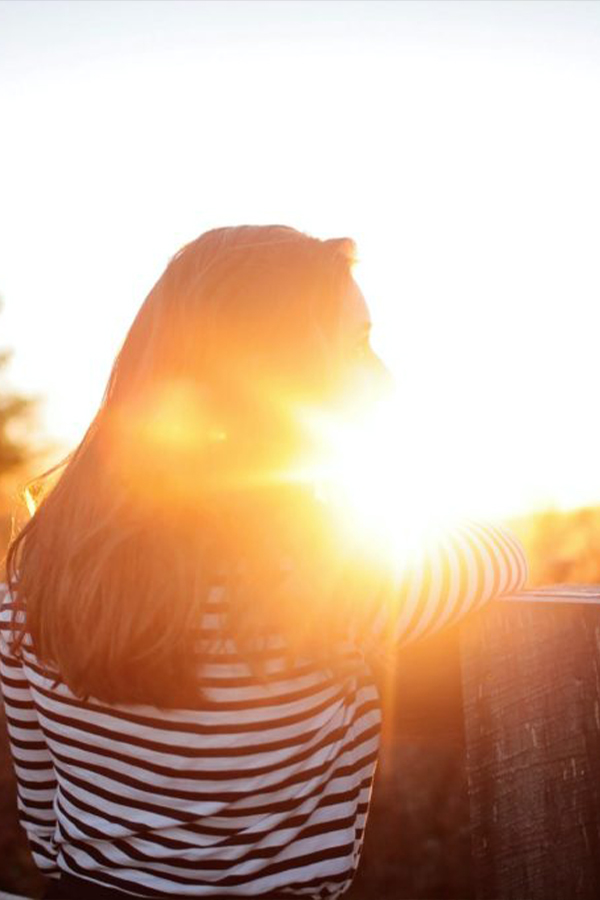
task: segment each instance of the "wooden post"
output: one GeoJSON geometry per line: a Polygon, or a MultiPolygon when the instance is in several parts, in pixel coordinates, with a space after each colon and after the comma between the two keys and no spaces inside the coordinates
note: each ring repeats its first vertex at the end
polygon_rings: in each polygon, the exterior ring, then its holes
{"type": "Polygon", "coordinates": [[[474,873],[478,899],[514,900],[597,900],[600,896],[600,587],[575,586],[546,587],[491,604],[463,624],[461,631],[461,655],[468,779],[470,800],[474,873]]]}

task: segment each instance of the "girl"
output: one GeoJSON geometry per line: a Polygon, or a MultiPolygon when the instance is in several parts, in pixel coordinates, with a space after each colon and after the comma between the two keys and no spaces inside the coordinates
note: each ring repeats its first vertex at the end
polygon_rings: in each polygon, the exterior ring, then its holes
{"type": "Polygon", "coordinates": [[[210,230],[178,252],[142,305],[116,358],[99,412],[25,526],[9,547],[2,613],[1,678],[22,822],[37,866],[51,879],[48,898],[206,897],[337,898],[348,889],[358,865],[377,758],[381,712],[373,671],[384,656],[495,598],[523,589],[527,575],[524,554],[516,539],[499,527],[464,522],[438,537],[393,575],[337,525],[333,506],[315,492],[307,462],[318,458],[318,440],[306,424],[305,410],[333,411],[348,394],[367,406],[385,388],[386,372],[368,344],[369,309],[351,273],[355,245],[349,239],[319,240],[284,226],[245,226],[210,230]]]}

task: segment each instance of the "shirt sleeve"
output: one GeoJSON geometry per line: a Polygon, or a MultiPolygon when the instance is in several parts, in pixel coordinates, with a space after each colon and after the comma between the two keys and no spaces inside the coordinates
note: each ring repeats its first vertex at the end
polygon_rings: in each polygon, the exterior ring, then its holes
{"type": "Polygon", "coordinates": [[[30,686],[20,658],[11,653],[7,641],[10,630],[12,606],[6,585],[0,582],[0,686],[4,704],[9,743],[17,784],[17,799],[19,820],[26,833],[35,864],[44,875],[56,878],[61,874],[56,862],[57,848],[54,839],[56,820],[54,805],[57,784],[56,775],[50,753],[39,723],[30,686]]]}
{"type": "Polygon", "coordinates": [[[527,559],[522,545],[509,530],[499,525],[463,520],[451,529],[439,530],[424,541],[409,555],[396,576],[390,578],[374,602],[367,603],[355,620],[352,639],[364,652],[379,655],[433,634],[452,624],[494,599],[523,591],[528,575],[527,559]]]}

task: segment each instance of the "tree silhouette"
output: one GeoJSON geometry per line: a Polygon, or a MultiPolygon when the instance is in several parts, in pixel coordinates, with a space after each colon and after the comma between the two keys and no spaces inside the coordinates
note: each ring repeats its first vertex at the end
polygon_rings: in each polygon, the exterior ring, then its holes
{"type": "MultiPolygon", "coordinates": [[[[31,399],[20,396],[13,393],[7,393],[3,392],[0,396],[0,475],[24,464],[27,460],[29,455],[27,446],[24,440],[11,434],[11,427],[14,423],[23,421],[24,416],[28,414],[34,403],[31,399]]],[[[12,351],[0,351],[0,373],[12,356],[12,351]]]]}
{"type": "MultiPolygon", "coordinates": [[[[4,387],[1,382],[2,376],[13,354],[12,350],[0,349],[0,479],[5,475],[23,467],[33,454],[32,450],[26,436],[26,425],[36,405],[36,400],[16,393],[4,387]]],[[[2,308],[2,302],[0,298],[0,313],[2,308]]]]}

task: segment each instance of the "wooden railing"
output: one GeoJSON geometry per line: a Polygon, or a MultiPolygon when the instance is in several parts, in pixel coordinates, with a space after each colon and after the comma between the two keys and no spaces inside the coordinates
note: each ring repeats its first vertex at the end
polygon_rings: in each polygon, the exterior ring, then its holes
{"type": "Polygon", "coordinates": [[[467,771],[472,830],[474,875],[478,900],[597,900],[600,896],[600,586],[561,585],[523,593],[494,603],[464,622],[460,629],[460,649],[467,771]]]}

